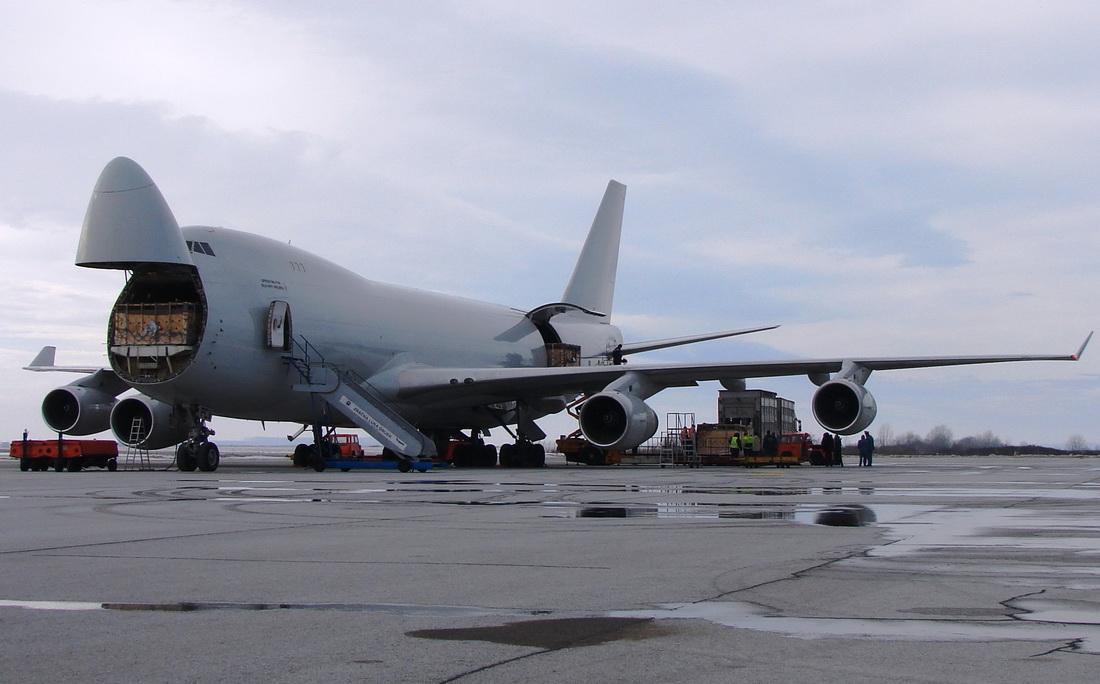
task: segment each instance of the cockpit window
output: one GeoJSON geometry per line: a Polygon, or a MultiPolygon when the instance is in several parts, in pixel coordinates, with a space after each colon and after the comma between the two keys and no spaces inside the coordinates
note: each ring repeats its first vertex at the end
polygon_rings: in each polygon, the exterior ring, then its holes
{"type": "Polygon", "coordinates": [[[216,254],[208,242],[191,241],[187,240],[187,245],[190,252],[205,254],[214,257],[216,254]]]}

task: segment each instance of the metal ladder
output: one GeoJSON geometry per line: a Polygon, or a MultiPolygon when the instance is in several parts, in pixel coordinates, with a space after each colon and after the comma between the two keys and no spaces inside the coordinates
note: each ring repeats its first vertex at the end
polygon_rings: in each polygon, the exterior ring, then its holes
{"type": "Polygon", "coordinates": [[[152,470],[150,458],[148,449],[135,446],[142,443],[147,436],[143,418],[139,417],[134,417],[132,422],[130,435],[127,443],[127,447],[122,470],[134,470],[141,471],[152,470]]]}
{"type": "Polygon", "coordinates": [[[686,465],[690,467],[697,467],[702,463],[697,448],[697,441],[695,417],[695,413],[667,413],[666,418],[666,429],[660,445],[660,465],[686,465]]]}

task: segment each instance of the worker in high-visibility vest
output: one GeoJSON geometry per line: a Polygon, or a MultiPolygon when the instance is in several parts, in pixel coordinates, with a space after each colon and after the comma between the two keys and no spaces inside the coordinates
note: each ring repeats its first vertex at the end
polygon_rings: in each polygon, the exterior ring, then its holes
{"type": "Polygon", "coordinates": [[[743,437],[741,441],[741,445],[743,450],[747,453],[751,453],[754,449],[755,445],[755,435],[751,433],[746,433],[743,437]]]}
{"type": "Polygon", "coordinates": [[[740,457],[742,445],[740,433],[734,433],[729,442],[730,456],[735,458],[740,457]]]}

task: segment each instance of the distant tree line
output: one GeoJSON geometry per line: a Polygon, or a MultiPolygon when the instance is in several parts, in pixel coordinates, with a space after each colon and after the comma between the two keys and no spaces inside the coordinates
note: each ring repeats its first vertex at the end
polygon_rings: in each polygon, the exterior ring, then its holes
{"type": "MultiPolygon", "coordinates": [[[[1073,435],[1068,438],[1063,448],[1058,448],[1029,444],[1010,444],[995,435],[990,431],[956,440],[952,430],[944,424],[936,426],[923,436],[911,431],[897,435],[890,424],[879,425],[876,436],[876,453],[884,455],[1011,455],[1015,454],[1086,455],[1100,455],[1100,451],[1090,446],[1082,435],[1073,435]]],[[[854,452],[855,445],[846,445],[854,452]]]]}

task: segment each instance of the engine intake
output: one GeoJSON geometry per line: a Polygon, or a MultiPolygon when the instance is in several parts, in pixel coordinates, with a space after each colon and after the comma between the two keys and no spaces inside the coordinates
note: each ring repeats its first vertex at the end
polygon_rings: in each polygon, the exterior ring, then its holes
{"type": "Polygon", "coordinates": [[[815,393],[812,400],[812,408],[814,416],[818,423],[827,430],[842,435],[851,435],[859,433],[872,423],[877,414],[877,404],[872,395],[861,385],[846,379],[837,379],[825,383],[815,393]]]}
{"type": "Polygon", "coordinates": [[[628,450],[640,445],[652,436],[657,430],[658,420],[655,412],[643,401],[634,396],[616,391],[605,391],[592,396],[582,404],[579,414],[579,425],[586,439],[597,447],[610,450],[628,450]]]}
{"type": "Polygon", "coordinates": [[[178,444],[188,436],[189,423],[172,405],[142,396],[126,397],[116,404],[110,414],[110,427],[119,441],[130,446],[146,449],[160,449],[178,444]],[[132,437],[137,432],[137,438],[132,437]]]}
{"type": "Polygon", "coordinates": [[[116,400],[115,396],[92,388],[75,385],[68,385],[50,391],[43,400],[41,410],[44,422],[54,431],[77,436],[93,434],[107,430],[110,425],[110,415],[116,400]]]}

